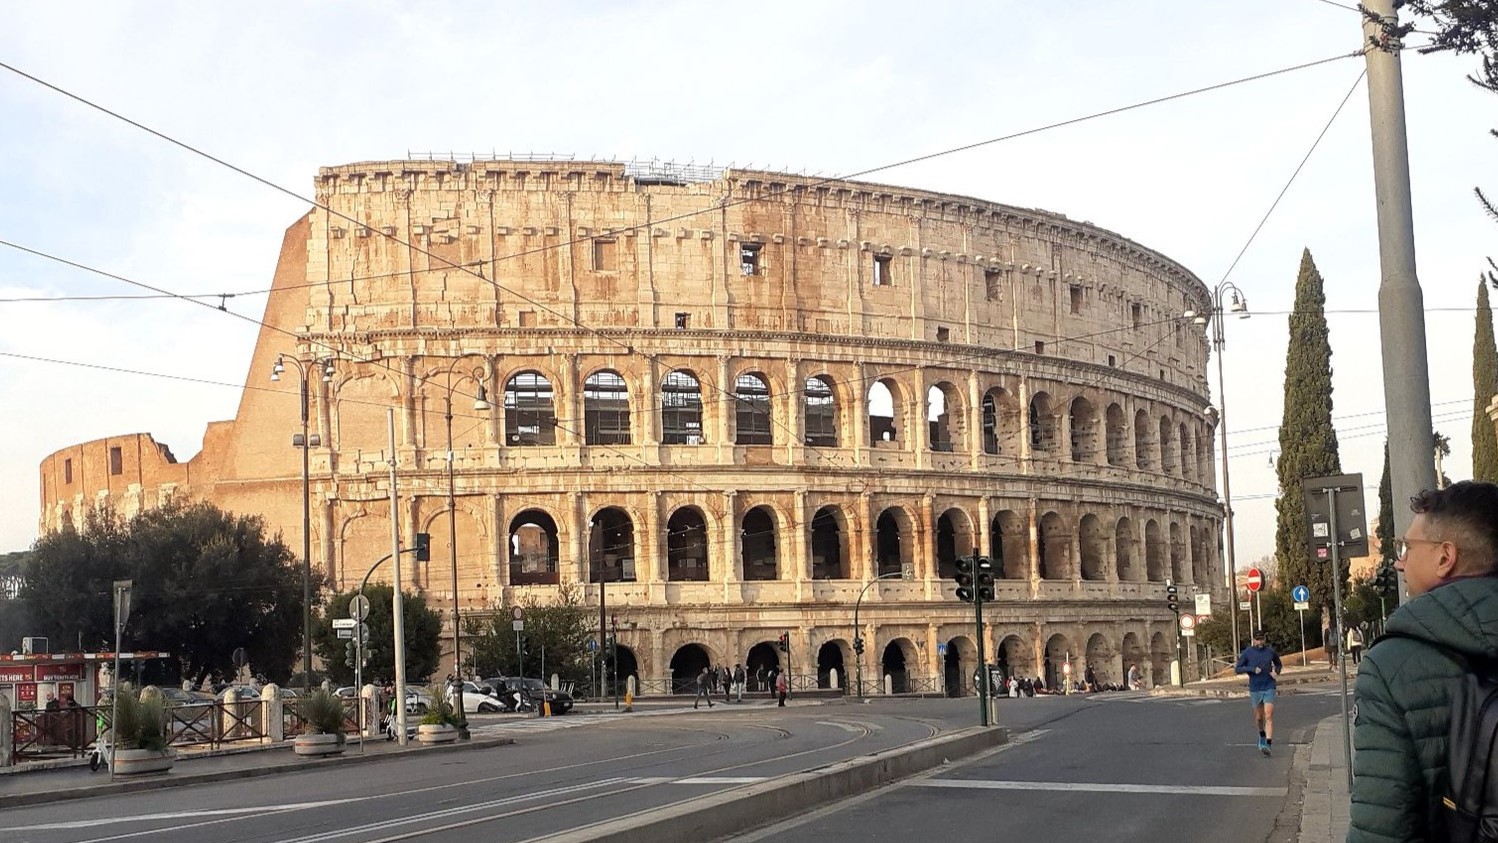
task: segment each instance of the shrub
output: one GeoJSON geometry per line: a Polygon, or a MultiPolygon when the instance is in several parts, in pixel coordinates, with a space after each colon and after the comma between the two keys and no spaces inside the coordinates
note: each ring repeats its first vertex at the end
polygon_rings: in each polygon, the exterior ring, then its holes
{"type": "Polygon", "coordinates": [[[166,749],[169,743],[166,727],[167,710],[164,699],[157,688],[149,687],[137,692],[128,684],[121,684],[118,691],[117,710],[114,726],[115,740],[118,748],[160,751],[166,749]]]}
{"type": "Polygon", "coordinates": [[[315,734],[337,734],[341,736],[343,732],[344,708],[341,700],[334,694],[328,691],[320,689],[301,700],[301,712],[305,722],[304,733],[315,734]]]}
{"type": "Polygon", "coordinates": [[[444,684],[434,684],[427,690],[433,701],[427,712],[420,721],[422,725],[447,725],[456,727],[459,721],[452,702],[448,695],[444,684]]]}

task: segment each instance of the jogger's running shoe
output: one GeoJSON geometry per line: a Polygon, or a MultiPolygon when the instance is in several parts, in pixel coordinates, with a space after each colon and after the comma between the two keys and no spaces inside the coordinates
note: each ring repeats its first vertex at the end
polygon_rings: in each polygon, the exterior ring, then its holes
{"type": "Polygon", "coordinates": [[[1259,740],[1258,745],[1259,749],[1263,755],[1268,756],[1270,755],[1270,746],[1268,742],[1265,738],[1261,737],[1259,740]]]}

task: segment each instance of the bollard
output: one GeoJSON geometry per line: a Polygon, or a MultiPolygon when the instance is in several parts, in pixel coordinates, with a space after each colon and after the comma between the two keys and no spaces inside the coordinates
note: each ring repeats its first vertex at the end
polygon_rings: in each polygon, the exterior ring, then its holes
{"type": "Polygon", "coordinates": [[[624,699],[624,711],[628,712],[632,712],[632,706],[634,698],[633,689],[631,685],[626,691],[624,699]]]}

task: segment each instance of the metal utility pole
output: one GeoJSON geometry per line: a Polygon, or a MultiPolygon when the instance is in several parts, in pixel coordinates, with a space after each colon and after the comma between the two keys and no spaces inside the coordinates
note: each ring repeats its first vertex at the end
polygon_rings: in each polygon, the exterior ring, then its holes
{"type": "MultiPolygon", "coordinates": [[[[1334,597],[1334,612],[1332,622],[1332,629],[1338,643],[1339,660],[1336,666],[1340,681],[1341,692],[1340,697],[1343,731],[1346,774],[1349,791],[1353,785],[1353,769],[1351,719],[1349,714],[1347,673],[1341,660],[1345,658],[1345,654],[1341,654],[1341,644],[1344,639],[1342,629],[1343,610],[1342,605],[1340,562],[1341,535],[1338,530],[1336,500],[1338,488],[1326,488],[1325,493],[1327,501],[1330,527],[1330,551],[1334,597]]],[[[1362,490],[1358,489],[1355,493],[1361,498],[1362,490]]]]}
{"type": "Polygon", "coordinates": [[[388,408],[390,508],[393,565],[394,569],[393,620],[395,691],[398,703],[396,709],[397,740],[400,746],[407,745],[407,719],[402,577],[401,572],[399,515],[398,504],[395,419],[395,408],[388,408]]]}
{"type": "MultiPolygon", "coordinates": [[[[1398,22],[1394,0],[1364,0],[1364,26],[1381,275],[1378,299],[1391,478],[1394,500],[1408,500],[1420,491],[1436,487],[1430,452],[1432,429],[1423,302],[1416,266],[1400,51],[1402,44],[1394,34],[1398,22]]],[[[1394,507],[1395,529],[1401,536],[1414,517],[1406,507],[1394,507]]],[[[1405,594],[1404,574],[1399,572],[1398,593],[1405,594]]]]}

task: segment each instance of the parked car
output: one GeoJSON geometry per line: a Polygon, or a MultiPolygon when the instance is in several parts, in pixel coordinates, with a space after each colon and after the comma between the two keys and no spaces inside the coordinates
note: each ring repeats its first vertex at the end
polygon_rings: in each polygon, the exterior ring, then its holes
{"type": "Polygon", "coordinates": [[[160,692],[169,705],[175,707],[179,706],[202,705],[211,704],[215,699],[211,696],[196,692],[184,690],[179,687],[159,687],[160,692]]]}
{"type": "MultiPolygon", "coordinates": [[[[465,714],[474,713],[495,713],[510,710],[510,706],[498,695],[493,687],[487,683],[478,683],[471,681],[463,681],[463,706],[465,714]]],[[[453,686],[448,686],[448,698],[456,707],[456,694],[453,686]]]]}
{"type": "Polygon", "coordinates": [[[570,694],[547,687],[539,678],[500,677],[485,681],[498,691],[498,697],[506,702],[506,710],[534,710],[540,706],[543,700],[549,704],[552,714],[556,715],[568,713],[574,707],[574,700],[570,694]]]}

